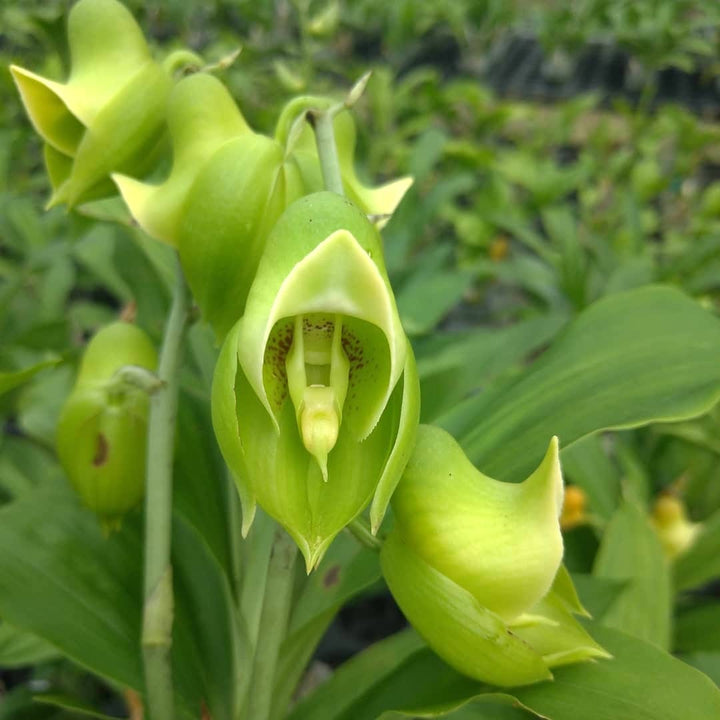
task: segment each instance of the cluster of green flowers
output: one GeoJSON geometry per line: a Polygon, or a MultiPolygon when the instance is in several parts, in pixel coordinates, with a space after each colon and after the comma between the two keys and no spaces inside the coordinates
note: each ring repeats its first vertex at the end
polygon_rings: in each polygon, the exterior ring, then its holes
{"type": "MultiPolygon", "coordinates": [[[[372,531],[377,532],[392,498],[395,524],[380,553],[387,584],[411,622],[446,661],[471,677],[506,686],[546,679],[553,666],[605,655],[572,616],[582,610],[561,562],[563,549],[559,523],[563,489],[555,440],[538,470],[522,485],[503,484],[479,474],[447,433],[419,426],[419,386],[411,347],[404,332],[387,275],[378,224],[369,218],[388,218],[412,181],[407,177],[378,188],[363,187],[353,171],[355,127],[346,109],[333,119],[344,196],[323,190],[323,175],[311,128],[303,117],[308,108],[328,109],[328,99],[296,98],[283,110],[273,137],[252,130],[222,82],[201,71],[174,80],[174,57],[156,63],[133,17],[115,0],[81,0],[70,13],[69,30],[72,70],[66,83],[52,81],[15,66],[12,71],[31,120],[45,142],[45,157],[53,191],[51,202],[73,206],[119,191],[133,217],[148,234],[175,247],[196,302],[222,345],[212,390],[213,425],[221,450],[235,478],[243,506],[243,533],[249,531],[257,503],[289,532],[305,557],[308,573],[317,566],[335,536],[369,506],[372,531]],[[144,179],[168,155],[173,159],[170,171],[160,183],[144,179]]],[[[57,439],[61,461],[87,504],[112,522],[139,499],[147,399],[117,376],[122,365],[154,368],[154,354],[135,327],[103,329],[88,348],[76,389],[67,402],[57,439]],[[67,450],[82,435],[82,453],[67,450]]]]}

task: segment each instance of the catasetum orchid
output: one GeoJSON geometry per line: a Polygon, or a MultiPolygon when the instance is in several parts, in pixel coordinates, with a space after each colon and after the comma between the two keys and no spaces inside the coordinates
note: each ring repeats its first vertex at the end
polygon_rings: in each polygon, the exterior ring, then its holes
{"type": "Polygon", "coordinates": [[[256,501],[291,533],[304,555],[308,571],[316,567],[333,538],[372,500],[371,523],[376,531],[411,451],[419,415],[419,389],[412,351],[402,328],[384,265],[379,232],[361,211],[348,200],[326,191],[299,199],[286,210],[271,233],[247,301],[245,315],[230,332],[222,348],[213,385],[213,421],[221,449],[236,478],[243,505],[245,532],[251,524],[256,501]]]}
{"type": "Polygon", "coordinates": [[[578,600],[568,573],[562,566],[563,543],[558,519],[564,493],[555,438],[537,470],[521,484],[497,482],[476,470],[452,437],[440,428],[420,426],[416,447],[392,501],[396,523],[381,552],[382,569],[390,590],[410,622],[441,657],[459,671],[478,680],[501,686],[523,685],[552,677],[551,667],[607,656],[573,617],[573,613],[586,614],[578,600]]]}

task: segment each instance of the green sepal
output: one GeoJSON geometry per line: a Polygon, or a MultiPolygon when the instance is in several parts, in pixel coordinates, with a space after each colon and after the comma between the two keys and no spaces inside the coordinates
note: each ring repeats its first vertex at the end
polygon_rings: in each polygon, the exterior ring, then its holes
{"type": "Polygon", "coordinates": [[[256,500],[247,482],[247,472],[239,430],[238,412],[235,388],[236,377],[238,370],[237,345],[239,328],[237,324],[228,334],[217,361],[212,385],[211,402],[212,419],[214,431],[223,456],[231,472],[240,497],[242,508],[242,536],[246,537],[252,525],[256,510],[256,500]]]}
{"type": "Polygon", "coordinates": [[[394,529],[384,543],[381,553],[381,563],[383,574],[392,593],[403,612],[418,632],[441,658],[460,672],[477,680],[503,687],[509,687],[528,684],[551,678],[552,674],[540,654],[509,629],[501,618],[481,604],[472,594],[423,560],[402,537],[399,529],[394,529]]]}
{"type": "Polygon", "coordinates": [[[347,419],[360,440],[368,436],[377,422],[404,368],[407,345],[383,261],[380,236],[362,212],[348,200],[329,192],[320,192],[301,199],[290,206],[278,221],[270,235],[247,302],[245,315],[241,323],[239,353],[240,363],[253,389],[277,426],[279,406],[277,389],[272,386],[285,376],[275,356],[267,356],[270,338],[278,322],[287,317],[312,313],[340,314],[363,321],[364,344],[374,344],[372,362],[357,362],[355,378],[363,388],[362,395],[351,386],[348,394],[347,419]],[[376,332],[369,333],[374,327],[384,335],[384,343],[376,332]]]}
{"type": "Polygon", "coordinates": [[[100,181],[117,171],[141,175],[150,170],[157,159],[157,151],[163,140],[162,135],[167,97],[172,85],[172,80],[159,65],[149,62],[99,111],[77,147],[71,172],[68,178],[53,194],[49,206],[65,203],[72,207],[85,199],[85,195],[100,181]]]}
{"type": "Polygon", "coordinates": [[[549,668],[591,660],[611,657],[587,632],[568,609],[563,599],[552,589],[544,598],[525,615],[521,615],[509,624],[510,630],[540,653],[549,668]]]}
{"type": "MultiPolygon", "coordinates": [[[[378,217],[377,226],[382,229],[413,182],[413,177],[406,176],[377,187],[366,186],[358,178],[355,170],[354,159],[356,144],[356,129],[353,117],[348,109],[341,109],[334,115],[333,122],[334,133],[345,195],[367,214],[378,217]]],[[[304,121],[305,113],[314,109],[327,110],[337,104],[329,98],[325,97],[302,96],[292,100],[283,109],[276,127],[275,136],[286,148],[288,154],[299,165],[308,194],[324,188],[324,183],[316,148],[314,134],[308,122],[304,121]]]]}
{"type": "Polygon", "coordinates": [[[177,245],[178,225],[181,209],[187,195],[198,174],[218,149],[232,139],[251,132],[244,118],[224,85],[212,75],[197,73],[178,82],[170,93],[167,104],[167,123],[173,146],[173,165],[169,176],[161,185],[149,184],[117,173],[113,177],[132,215],[148,234],[171,245],[177,245]]]}
{"type": "Polygon", "coordinates": [[[394,444],[376,489],[370,509],[371,533],[377,533],[384,518],[389,503],[415,447],[420,411],[420,389],[416,363],[410,343],[408,339],[406,361],[402,378],[402,399],[397,433],[394,444]]]}
{"type": "Polygon", "coordinates": [[[255,276],[268,235],[276,221],[289,204],[304,194],[302,181],[293,163],[287,162],[278,143],[262,135],[248,134],[226,143],[205,165],[199,173],[184,203],[178,229],[178,248],[186,277],[204,317],[211,323],[220,342],[243,313],[249,290],[255,276]]]}
{"type": "Polygon", "coordinates": [[[480,473],[470,462],[454,438],[443,430],[429,426],[420,426],[415,449],[392,501],[396,522],[406,540],[425,561],[466,589],[483,605],[505,619],[511,619],[533,606],[548,592],[560,565],[563,547],[558,518],[562,503],[563,487],[559,464],[557,438],[551,441],[547,454],[536,471],[523,483],[515,484],[496,481],[480,473]]]}
{"type": "MultiPolygon", "coordinates": [[[[51,186],[53,196],[69,178],[73,167],[73,158],[63,154],[46,142],[43,149],[43,155],[46,169],[51,186]]],[[[97,199],[107,198],[115,193],[115,186],[109,177],[99,181],[83,195],[83,202],[90,202],[97,199]]],[[[47,204],[46,209],[52,204],[52,195],[50,200],[47,204]]]]}

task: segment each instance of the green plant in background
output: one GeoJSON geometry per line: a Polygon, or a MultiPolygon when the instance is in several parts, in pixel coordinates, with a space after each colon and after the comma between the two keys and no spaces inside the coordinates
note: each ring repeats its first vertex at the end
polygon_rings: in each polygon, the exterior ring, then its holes
{"type": "MultiPolygon", "coordinates": [[[[153,718],[215,718],[544,717],[708,718],[718,714],[717,661],[720,651],[710,632],[718,603],[696,591],[717,575],[717,492],[713,490],[720,325],[713,313],[678,289],[643,285],[667,279],[712,306],[715,217],[712,189],[677,180],[706,162],[715,131],[672,109],[652,120],[637,114],[602,115],[591,97],[569,103],[539,122],[527,105],[500,102],[465,79],[444,85],[435,72],[417,69],[401,79],[382,69],[367,83],[367,106],[357,126],[349,111],[366,85],[366,77],[340,102],[314,95],[286,100],[244,55],[239,71],[182,50],[156,64],[132,16],[114,0],[81,0],[71,13],[71,79],[57,83],[16,67],[14,73],[30,115],[47,142],[74,140],[47,162],[57,201],[76,205],[77,214],[39,216],[32,202],[4,195],[2,272],[0,386],[6,428],[0,449],[0,665],[22,666],[62,657],[94,674],[153,718]],[[317,646],[341,606],[382,584],[383,577],[413,627],[362,651],[301,699],[295,693],[317,646]],[[162,93],[140,81],[131,102],[99,101],[129,92],[115,64],[92,63],[94,46],[102,57],[132,56],[127,74],[161,73],[162,93]],[[452,332],[436,326],[461,297],[473,299],[494,325],[452,332]],[[68,100],[73,87],[116,132],[95,156],[101,129],[68,100]],[[363,180],[362,160],[391,177],[405,166],[415,175],[374,187],[363,180]],[[561,463],[582,507],[563,514],[561,463]],[[248,98],[253,81],[268,84],[271,108],[248,98]],[[136,511],[146,474],[145,527],[136,511]],[[83,503],[104,517],[109,538],[83,503]],[[250,127],[268,128],[279,117],[273,137],[250,127]],[[444,429],[418,425],[418,414],[444,429]],[[87,91],[102,77],[102,93],[87,91]]],[[[313,56],[329,26],[343,32],[343,12],[298,3],[305,84],[321,78],[322,59],[313,56]]],[[[101,715],[98,696],[53,675],[37,716],[101,715]]],[[[290,34],[263,3],[252,10],[271,59],[290,34]]],[[[418,14],[408,6],[391,20],[398,37],[434,24],[445,12],[418,14]]],[[[179,23],[197,9],[169,5],[149,23],[179,23]]],[[[28,710],[27,690],[12,690],[0,715],[28,710]]],[[[455,33],[476,11],[462,3],[445,18],[455,33]]]]}

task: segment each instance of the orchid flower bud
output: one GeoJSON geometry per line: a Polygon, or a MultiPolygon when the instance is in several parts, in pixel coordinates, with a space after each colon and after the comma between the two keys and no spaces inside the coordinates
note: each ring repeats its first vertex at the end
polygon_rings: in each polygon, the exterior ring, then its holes
{"type": "Polygon", "coordinates": [[[304,554],[308,571],[316,567],[333,538],[372,501],[370,517],[376,531],[412,448],[419,411],[419,386],[411,349],[403,331],[383,261],[379,234],[364,214],[349,201],[333,193],[323,192],[302,198],[287,209],[271,232],[247,301],[245,314],[225,340],[215,373],[212,403],[214,428],[225,459],[235,475],[243,506],[245,532],[251,523],[256,501],[290,533],[304,554]]]}
{"type": "Polygon", "coordinates": [[[153,371],[157,362],[155,350],[145,333],[134,325],[118,322],[104,328],[95,335],[86,349],[74,389],[66,401],[59,419],[56,442],[59,459],[70,481],[84,504],[98,515],[106,528],[116,527],[123,515],[140,501],[144,492],[146,433],[149,398],[145,391],[118,378],[118,371],[127,366],[153,371]]]}
{"type": "Polygon", "coordinates": [[[174,163],[168,178],[162,184],[149,184],[121,175],[113,176],[132,215],[149,234],[178,248],[187,281],[202,312],[221,341],[241,315],[268,233],[286,206],[306,193],[299,170],[293,160],[288,160],[278,142],[251,130],[228,91],[220,81],[209,75],[199,73],[179,81],[169,97],[167,122],[173,143],[174,163]]]}
{"type": "MultiPolygon", "coordinates": [[[[413,182],[412,177],[403,177],[377,187],[366,186],[357,177],[354,165],[354,157],[356,142],[356,132],[355,123],[350,112],[346,108],[335,115],[333,125],[339,163],[345,194],[361,209],[369,215],[378,217],[377,226],[382,229],[413,182]]],[[[287,152],[299,166],[307,192],[320,191],[324,184],[312,129],[306,121],[300,127],[299,132],[295,132],[295,123],[305,110],[310,108],[327,109],[335,103],[328,98],[320,97],[299,97],[289,102],[282,111],[274,136],[286,147],[287,152]]]]}
{"type": "Polygon", "coordinates": [[[514,686],[550,678],[553,666],[607,655],[574,619],[573,613],[583,613],[568,574],[561,566],[563,547],[559,523],[563,494],[557,439],[552,439],[547,454],[535,472],[520,485],[495,481],[476,470],[450,435],[436,427],[420,426],[416,447],[392,500],[396,523],[381,552],[381,563],[388,586],[406,616],[433,649],[454,668],[478,680],[501,686],[514,686]]]}
{"type": "Polygon", "coordinates": [[[86,200],[112,193],[113,188],[107,176],[114,171],[141,173],[152,167],[160,150],[166,101],[172,82],[168,72],[153,60],[141,30],[128,10],[116,0],[81,0],[71,10],[68,22],[68,38],[71,60],[70,76],[66,82],[54,81],[17,66],[12,66],[11,71],[31,121],[45,143],[45,158],[53,189],[49,205],[66,203],[71,207],[86,200]]]}

